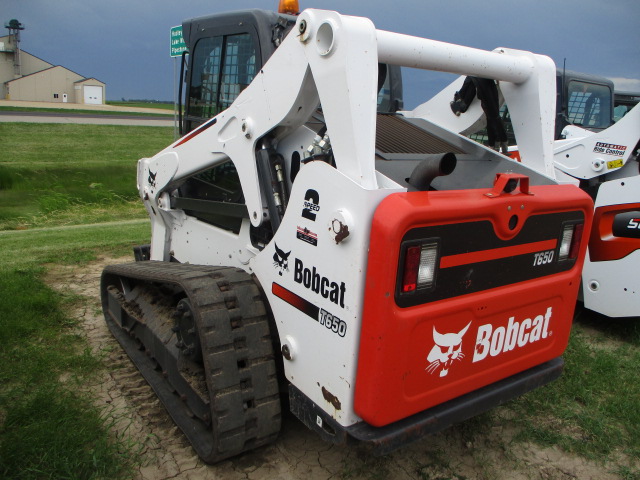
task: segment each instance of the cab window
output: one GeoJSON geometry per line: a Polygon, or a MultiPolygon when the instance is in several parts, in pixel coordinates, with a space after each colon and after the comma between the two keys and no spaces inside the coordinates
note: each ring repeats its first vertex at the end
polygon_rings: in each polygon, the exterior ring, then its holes
{"type": "Polygon", "coordinates": [[[611,122],[611,103],[612,93],[609,87],[605,85],[600,85],[577,81],[570,81],[568,87],[568,102],[567,115],[570,123],[587,128],[607,128],[611,122]]]}
{"type": "Polygon", "coordinates": [[[187,131],[194,129],[208,119],[216,115],[230,106],[244,88],[250,84],[256,73],[256,47],[251,35],[246,33],[205,38],[198,41],[195,47],[192,58],[192,69],[188,91],[187,110],[187,131]]]}

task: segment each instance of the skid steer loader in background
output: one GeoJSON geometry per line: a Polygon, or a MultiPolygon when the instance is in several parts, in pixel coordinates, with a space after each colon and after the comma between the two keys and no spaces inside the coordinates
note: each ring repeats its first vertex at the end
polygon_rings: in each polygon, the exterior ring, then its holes
{"type": "Polygon", "coordinates": [[[640,102],[640,92],[620,91],[614,91],[614,111],[613,115],[615,123],[622,118],[634,107],[640,102]]]}
{"type": "Polygon", "coordinates": [[[368,19],[308,8],[297,17],[250,10],[184,21],[183,30],[189,49],[184,136],[153,157],[138,161],[138,190],[152,222],[151,244],[135,248],[136,263],[109,266],[102,272],[101,297],[107,324],[204,461],[213,463],[274,441],[279,431],[283,406],[330,443],[360,442],[380,454],[475,415],[555,379],[561,372],[579,285],[593,211],[592,199],[573,185],[557,185],[553,167],[554,64],[549,58],[517,50],[484,51],[378,30],[368,19]],[[392,91],[394,65],[487,76],[500,80],[513,114],[527,127],[520,148],[538,162],[537,168],[515,162],[460,135],[409,113],[376,113],[383,98],[387,112],[398,110],[392,91]]]}
{"type": "MultiPolygon", "coordinates": [[[[614,86],[611,80],[598,76],[557,69],[557,100],[553,165],[557,179],[562,183],[571,183],[578,185],[592,197],[595,203],[593,228],[589,234],[589,246],[583,272],[580,298],[588,309],[610,317],[640,317],[640,276],[634,273],[640,271],[640,110],[633,94],[623,96],[614,104],[614,86]],[[617,110],[624,116],[614,117],[615,105],[622,105],[617,110]]],[[[428,102],[417,107],[411,114],[429,120],[446,128],[476,138],[473,134],[483,127],[483,113],[477,101],[463,114],[456,117],[448,106],[456,91],[460,89],[464,78],[460,77],[428,102]]],[[[510,119],[511,105],[504,114],[510,136],[510,156],[543,172],[536,158],[523,153],[520,147],[523,125],[510,119]]]]}

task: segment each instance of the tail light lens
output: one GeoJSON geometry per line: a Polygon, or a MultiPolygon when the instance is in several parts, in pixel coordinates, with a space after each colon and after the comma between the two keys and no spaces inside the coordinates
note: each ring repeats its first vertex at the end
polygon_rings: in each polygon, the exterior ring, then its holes
{"type": "Polygon", "coordinates": [[[416,290],[417,286],[418,273],[420,261],[420,246],[412,246],[407,249],[404,262],[402,287],[401,288],[402,293],[407,293],[416,290]]]}
{"type": "Polygon", "coordinates": [[[399,290],[403,293],[409,293],[417,290],[430,289],[435,285],[435,280],[438,256],[438,244],[434,242],[408,246],[405,253],[401,276],[402,282],[399,290]]]}
{"type": "Polygon", "coordinates": [[[569,259],[576,259],[578,255],[582,238],[583,232],[584,224],[580,223],[575,225],[573,238],[569,254],[569,259]]]}
{"type": "Polygon", "coordinates": [[[565,224],[562,235],[558,256],[558,261],[572,260],[577,258],[579,251],[584,226],[581,222],[577,224],[565,224]]]}

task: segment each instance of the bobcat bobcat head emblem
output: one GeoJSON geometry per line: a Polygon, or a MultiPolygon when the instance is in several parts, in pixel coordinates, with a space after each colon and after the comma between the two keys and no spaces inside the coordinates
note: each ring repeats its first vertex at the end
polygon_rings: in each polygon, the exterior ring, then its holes
{"type": "Polygon", "coordinates": [[[277,246],[277,244],[273,244],[275,245],[275,252],[273,256],[274,265],[278,270],[279,275],[282,276],[283,272],[288,270],[288,258],[292,250],[286,253],[277,246]]]}
{"type": "Polygon", "coordinates": [[[148,184],[152,187],[155,187],[156,185],[155,179],[156,179],[157,172],[155,173],[151,172],[151,170],[149,170],[148,180],[148,184]]]}
{"type": "Polygon", "coordinates": [[[439,370],[439,376],[443,377],[447,375],[452,364],[456,361],[460,361],[466,356],[462,352],[462,338],[467,331],[471,324],[471,322],[458,333],[452,333],[440,334],[433,326],[433,336],[435,344],[428,355],[427,360],[430,364],[425,368],[431,375],[439,370]]]}

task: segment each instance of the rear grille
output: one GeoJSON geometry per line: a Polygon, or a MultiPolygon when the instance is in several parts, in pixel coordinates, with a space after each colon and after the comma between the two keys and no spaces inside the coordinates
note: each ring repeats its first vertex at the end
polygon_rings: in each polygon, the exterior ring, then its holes
{"type": "Polygon", "coordinates": [[[442,154],[450,152],[458,154],[464,153],[462,150],[445,141],[410,123],[401,117],[396,115],[377,114],[376,142],[376,150],[384,154],[442,154]]]}

